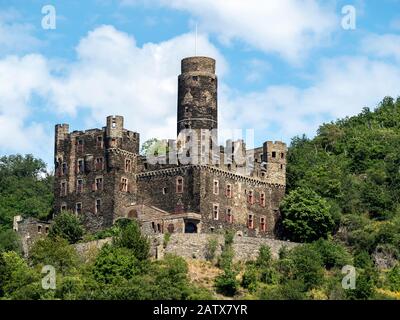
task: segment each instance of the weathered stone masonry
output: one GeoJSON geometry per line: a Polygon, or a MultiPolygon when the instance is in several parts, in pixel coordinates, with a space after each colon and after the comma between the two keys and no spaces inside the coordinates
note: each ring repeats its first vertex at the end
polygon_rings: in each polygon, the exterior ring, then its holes
{"type": "Polygon", "coordinates": [[[139,133],[124,129],[122,116],[108,116],[105,128],[70,132],[67,124],[55,125],[55,165],[56,175],[54,189],[56,214],[64,210],[70,210],[83,218],[87,229],[94,231],[109,227],[120,218],[137,219],[145,232],[150,234],[175,233],[213,233],[220,229],[233,229],[239,235],[268,238],[276,237],[276,226],[279,219],[279,204],[285,192],[286,154],[286,145],[282,142],[267,141],[260,147],[248,151],[243,140],[227,141],[225,148],[217,145],[218,111],[217,95],[218,81],[215,71],[215,60],[207,57],[191,57],[182,60],[182,72],[178,79],[177,140],[168,140],[168,146],[178,154],[183,152],[203,155],[205,149],[217,151],[219,161],[203,163],[152,164],[139,154],[139,133]],[[186,135],[186,130],[193,130],[197,150],[185,149],[185,144],[193,138],[186,135]],[[245,163],[238,161],[239,150],[244,154],[245,163]]]}

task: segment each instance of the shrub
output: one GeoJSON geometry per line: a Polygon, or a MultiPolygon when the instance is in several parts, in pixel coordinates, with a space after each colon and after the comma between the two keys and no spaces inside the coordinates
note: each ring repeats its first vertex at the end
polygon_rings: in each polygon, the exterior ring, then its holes
{"type": "Polygon", "coordinates": [[[249,264],[245,270],[245,271],[243,275],[241,285],[245,288],[249,290],[250,292],[254,292],[257,291],[259,274],[257,268],[254,264],[249,264]]]}
{"type": "Polygon", "coordinates": [[[113,247],[106,244],[101,250],[96,258],[93,268],[92,273],[95,279],[99,282],[107,284],[121,281],[123,279],[131,279],[134,275],[138,273],[137,266],[137,260],[133,254],[129,249],[125,248],[113,247]]]}
{"type": "Polygon", "coordinates": [[[67,212],[63,212],[55,217],[54,222],[50,229],[49,236],[53,238],[57,237],[61,237],[69,241],[70,244],[75,243],[82,238],[83,234],[83,228],[80,221],[74,214],[67,212]]]}
{"type": "Polygon", "coordinates": [[[389,271],[387,275],[387,279],[388,287],[393,291],[400,291],[400,265],[397,265],[389,271]]]}
{"type": "Polygon", "coordinates": [[[312,245],[305,245],[294,248],[290,255],[290,259],[292,259],[293,263],[293,275],[294,279],[300,279],[304,283],[306,290],[319,286],[323,282],[324,271],[322,267],[323,262],[320,254],[313,249],[312,245]]]}
{"type": "Polygon", "coordinates": [[[257,258],[256,261],[256,265],[261,268],[267,268],[270,266],[272,257],[271,254],[270,248],[268,246],[262,245],[259,249],[259,253],[257,258]]]}
{"type": "Polygon", "coordinates": [[[210,237],[208,240],[206,248],[206,252],[205,256],[206,260],[210,261],[214,260],[216,252],[218,246],[218,242],[217,238],[213,237],[210,237]]]}
{"type": "Polygon", "coordinates": [[[119,235],[114,238],[114,244],[118,247],[122,247],[127,248],[132,250],[135,256],[139,260],[146,260],[149,256],[150,245],[149,241],[147,237],[141,234],[140,227],[136,221],[132,221],[121,227],[121,231],[119,235]]]}
{"type": "Polygon", "coordinates": [[[342,245],[339,244],[332,241],[324,240],[320,239],[312,244],[312,246],[320,255],[325,266],[325,268],[330,269],[334,267],[342,268],[344,266],[350,264],[352,260],[351,256],[342,245]]]}
{"type": "Polygon", "coordinates": [[[57,272],[66,273],[77,267],[79,259],[76,252],[74,248],[70,246],[67,240],[63,238],[58,237],[54,238],[47,237],[42,239],[37,240],[31,249],[29,258],[34,265],[51,265],[55,267],[57,272]]]}
{"type": "Polygon", "coordinates": [[[217,292],[227,296],[234,296],[236,293],[239,285],[237,280],[236,279],[236,273],[231,269],[233,268],[228,268],[224,270],[224,272],[215,279],[215,285],[217,292]]]}
{"type": "Polygon", "coordinates": [[[10,251],[14,251],[18,253],[21,253],[21,244],[20,239],[18,235],[14,230],[10,229],[2,230],[0,228],[0,254],[1,252],[10,251]]]}

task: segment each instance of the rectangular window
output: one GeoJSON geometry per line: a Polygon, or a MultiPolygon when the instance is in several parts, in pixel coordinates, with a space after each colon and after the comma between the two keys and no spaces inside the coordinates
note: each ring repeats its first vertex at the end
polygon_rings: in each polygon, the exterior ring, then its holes
{"type": "Polygon", "coordinates": [[[76,203],[75,209],[75,213],[78,215],[82,213],[82,203],[80,202],[78,203],[76,203]]]}
{"type": "Polygon", "coordinates": [[[253,191],[248,191],[247,198],[249,204],[253,204],[254,202],[254,196],[253,191]]]}
{"type": "Polygon", "coordinates": [[[219,193],[219,182],[218,180],[214,180],[213,183],[213,193],[216,195],[220,194],[219,193]]]}
{"type": "Polygon", "coordinates": [[[66,175],[67,173],[67,163],[65,162],[63,163],[62,164],[62,175],[66,175]]]}
{"type": "Polygon", "coordinates": [[[98,171],[100,171],[104,169],[104,164],[103,157],[98,157],[100,158],[96,158],[95,163],[95,169],[98,171]]]}
{"type": "Polygon", "coordinates": [[[276,152],[274,150],[272,153],[272,158],[276,158],[276,152]]]}
{"type": "Polygon", "coordinates": [[[83,152],[84,150],[84,141],[82,139],[78,139],[77,142],[77,151],[79,152],[83,152]]]}
{"type": "Polygon", "coordinates": [[[121,178],[120,189],[120,191],[124,192],[128,192],[128,179],[126,178],[121,178]]]}
{"type": "Polygon", "coordinates": [[[233,223],[233,216],[231,208],[227,208],[226,211],[226,222],[231,223],[233,223]]]}
{"type": "Polygon", "coordinates": [[[42,226],[40,225],[38,225],[38,233],[42,233],[42,226]]]}
{"type": "Polygon", "coordinates": [[[165,188],[162,188],[162,193],[163,195],[167,194],[167,188],[163,187],[165,188]]]}
{"type": "Polygon", "coordinates": [[[253,229],[254,227],[254,216],[253,214],[249,214],[248,217],[248,228],[253,229]]]}
{"type": "Polygon", "coordinates": [[[101,177],[97,178],[95,180],[95,190],[103,190],[103,178],[101,177]]]}
{"type": "Polygon", "coordinates": [[[232,186],[231,184],[227,184],[226,187],[226,195],[228,198],[232,198],[232,186]]]}
{"type": "Polygon", "coordinates": [[[131,160],[129,159],[125,159],[125,172],[131,172],[131,160]]]}
{"type": "Polygon", "coordinates": [[[67,210],[67,206],[64,202],[61,206],[61,210],[60,211],[62,212],[67,210]]]}
{"type": "Polygon", "coordinates": [[[176,182],[176,193],[183,193],[183,178],[181,177],[177,177],[176,182]]]}
{"type": "Polygon", "coordinates": [[[213,218],[214,220],[218,220],[219,218],[219,206],[218,204],[214,204],[213,207],[213,218]]]}
{"type": "Polygon", "coordinates": [[[96,146],[98,149],[102,149],[103,147],[103,138],[102,136],[98,136],[96,140],[96,146]]]}
{"type": "Polygon", "coordinates": [[[77,182],[77,188],[76,190],[78,194],[82,193],[83,191],[83,181],[82,179],[78,179],[77,182]]]}
{"type": "Polygon", "coordinates": [[[265,232],[266,230],[266,224],[265,219],[266,221],[265,217],[261,217],[260,220],[260,231],[265,232]]]}
{"type": "Polygon", "coordinates": [[[79,174],[83,174],[85,170],[84,161],[83,159],[78,159],[77,168],[78,175],[79,174]]]}
{"type": "Polygon", "coordinates": [[[95,204],[95,212],[96,214],[101,212],[101,199],[96,199],[95,204]]]}
{"type": "Polygon", "coordinates": [[[264,207],[265,207],[266,203],[265,198],[265,193],[261,193],[260,196],[260,205],[264,207]]]}
{"type": "Polygon", "coordinates": [[[60,196],[66,196],[67,194],[67,183],[63,181],[62,183],[61,181],[60,188],[60,196]]]}

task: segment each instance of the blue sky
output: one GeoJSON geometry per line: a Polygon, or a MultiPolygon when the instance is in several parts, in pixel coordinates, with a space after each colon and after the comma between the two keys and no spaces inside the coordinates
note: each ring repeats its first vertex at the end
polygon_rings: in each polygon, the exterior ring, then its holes
{"type": "Polygon", "coordinates": [[[125,127],[141,133],[142,142],[151,137],[173,138],[176,131],[176,90],[180,59],[194,54],[194,25],[198,23],[198,54],[211,56],[217,59],[217,71],[219,78],[219,118],[221,130],[225,128],[255,129],[255,144],[260,144],[266,140],[283,140],[289,143],[293,136],[305,133],[312,137],[321,123],[356,114],[364,107],[374,108],[385,95],[400,96],[400,0],[370,1],[308,0],[227,0],[127,0],[47,1],[0,0],[0,154],[31,153],[42,158],[52,166],[54,123],[69,123],[72,130],[103,126],[107,115],[120,114],[125,117],[125,127]],[[42,6],[51,4],[56,9],[56,30],[42,29],[42,6]],[[356,28],[348,31],[342,27],[342,7],[352,5],[356,14],[356,28]]]}

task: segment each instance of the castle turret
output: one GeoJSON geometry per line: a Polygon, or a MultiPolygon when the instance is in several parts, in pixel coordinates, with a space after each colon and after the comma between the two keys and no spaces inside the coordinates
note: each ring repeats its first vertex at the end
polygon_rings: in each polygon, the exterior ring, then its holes
{"type": "Polygon", "coordinates": [[[217,145],[217,135],[216,130],[210,131],[218,128],[217,109],[217,77],[215,73],[215,60],[207,57],[190,57],[182,60],[181,65],[181,73],[178,78],[178,99],[177,122],[177,133],[181,140],[189,141],[195,137],[199,148],[199,152],[212,145],[211,140],[217,145]],[[189,129],[192,133],[191,137],[181,137],[183,132],[187,132],[189,129]]]}
{"type": "Polygon", "coordinates": [[[274,142],[270,141],[266,141],[263,145],[263,161],[267,163],[267,178],[273,183],[281,184],[282,185],[286,185],[286,160],[287,148],[285,143],[278,141],[274,142]]]}
{"type": "Polygon", "coordinates": [[[106,140],[107,146],[112,148],[115,147],[120,147],[122,143],[123,133],[123,128],[124,118],[121,116],[109,116],[107,117],[106,128],[106,140]]]}

